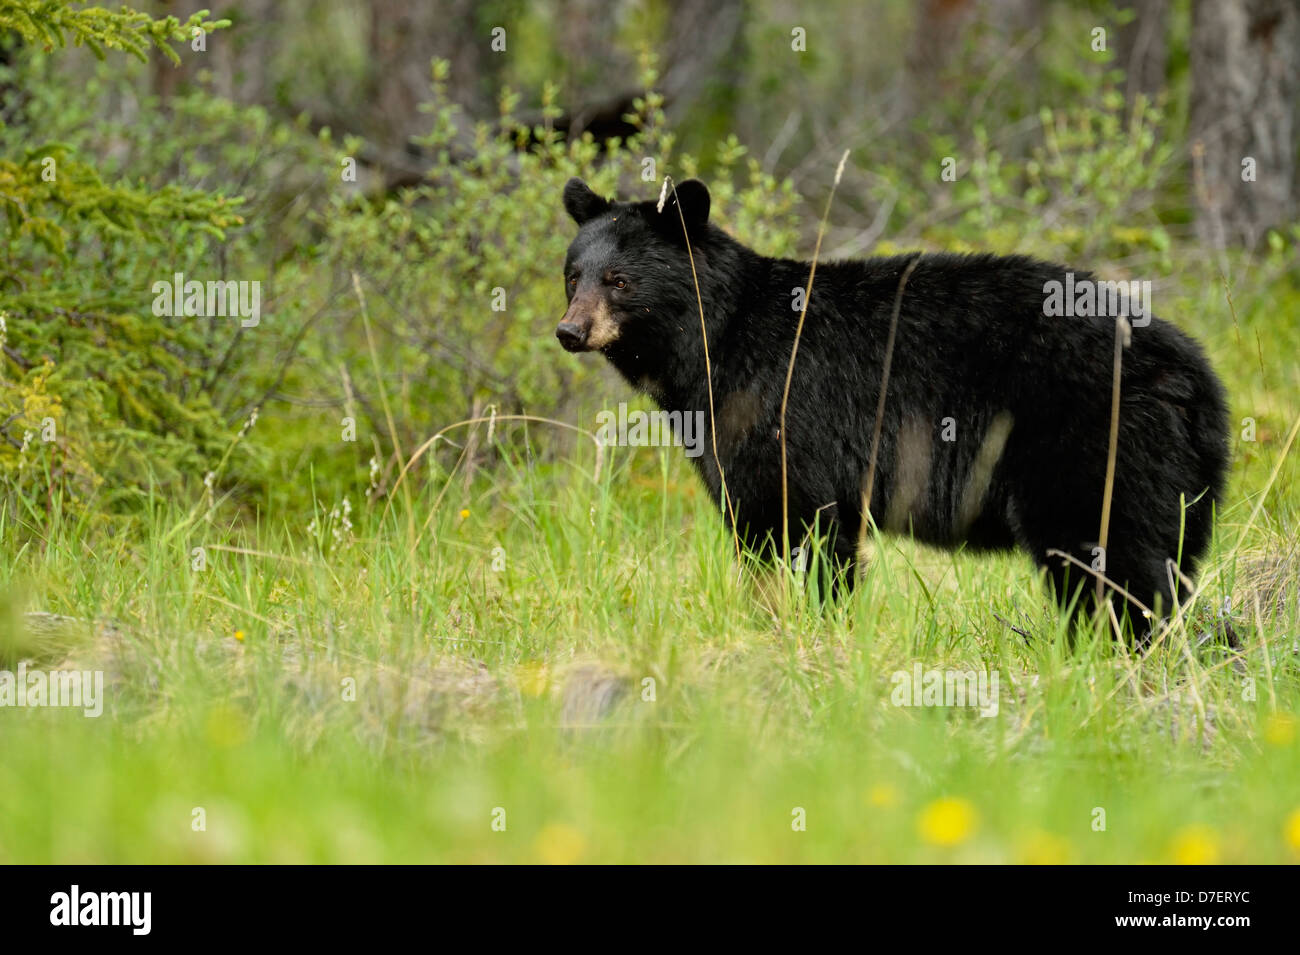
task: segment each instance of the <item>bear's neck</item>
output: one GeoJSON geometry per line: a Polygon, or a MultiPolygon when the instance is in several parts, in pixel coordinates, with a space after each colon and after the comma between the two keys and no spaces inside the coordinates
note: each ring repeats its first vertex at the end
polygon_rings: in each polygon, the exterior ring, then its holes
{"type": "Polygon", "coordinates": [[[613,365],[632,386],[650,395],[665,411],[708,411],[710,371],[714,387],[737,388],[739,376],[758,371],[754,364],[771,351],[761,346],[781,331],[771,327],[782,315],[778,302],[789,308],[792,288],[807,283],[808,263],[764,258],[715,228],[695,257],[700,296],[697,303],[694,280],[689,279],[675,302],[675,318],[660,325],[653,340],[628,342],[605,353],[613,365]]]}

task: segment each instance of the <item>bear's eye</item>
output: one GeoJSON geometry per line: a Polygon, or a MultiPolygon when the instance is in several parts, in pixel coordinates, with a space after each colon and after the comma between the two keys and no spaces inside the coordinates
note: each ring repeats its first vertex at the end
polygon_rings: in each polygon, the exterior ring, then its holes
{"type": "Polygon", "coordinates": [[[571,287],[576,287],[577,281],[577,276],[571,276],[568,280],[568,285],[571,287]]]}
{"type": "Polygon", "coordinates": [[[614,286],[617,289],[621,290],[626,288],[627,284],[625,280],[620,279],[615,281],[614,286]]]}

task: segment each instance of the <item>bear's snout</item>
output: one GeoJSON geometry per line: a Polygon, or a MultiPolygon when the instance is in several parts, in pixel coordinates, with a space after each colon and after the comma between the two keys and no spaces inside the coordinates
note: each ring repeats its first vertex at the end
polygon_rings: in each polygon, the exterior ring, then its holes
{"type": "Polygon", "coordinates": [[[556,330],[556,336],[564,348],[570,352],[591,351],[602,351],[620,337],[621,330],[606,301],[594,296],[583,296],[572,301],[556,330]]]}
{"type": "Polygon", "coordinates": [[[556,336],[560,343],[567,351],[576,352],[583,350],[586,343],[587,330],[576,323],[571,321],[562,321],[556,328],[556,336]]]}

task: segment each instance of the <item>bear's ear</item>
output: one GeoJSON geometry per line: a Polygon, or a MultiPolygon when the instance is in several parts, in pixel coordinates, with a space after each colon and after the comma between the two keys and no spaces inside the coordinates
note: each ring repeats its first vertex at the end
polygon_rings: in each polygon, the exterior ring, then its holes
{"type": "Polygon", "coordinates": [[[595,194],[582,179],[575,177],[568,180],[564,188],[563,197],[565,209],[579,226],[610,209],[609,201],[595,194]]]}
{"type": "Polygon", "coordinates": [[[686,228],[686,235],[692,236],[706,228],[710,209],[710,197],[706,186],[698,180],[691,179],[675,185],[675,190],[669,186],[661,196],[661,203],[653,201],[642,204],[643,213],[661,236],[680,243],[683,238],[683,221],[686,228]]]}
{"type": "Polygon", "coordinates": [[[673,220],[677,219],[676,205],[680,202],[681,214],[689,230],[704,225],[708,220],[711,202],[709,191],[703,183],[695,179],[691,179],[676,185],[675,190],[670,189],[663,209],[664,213],[671,213],[673,220]]]}

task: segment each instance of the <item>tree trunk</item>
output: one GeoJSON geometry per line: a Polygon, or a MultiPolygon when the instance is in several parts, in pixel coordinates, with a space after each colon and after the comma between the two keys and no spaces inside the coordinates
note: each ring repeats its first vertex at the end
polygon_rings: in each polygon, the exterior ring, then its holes
{"type": "Polygon", "coordinates": [[[1270,227],[1295,220],[1297,209],[1293,187],[1296,181],[1297,99],[1300,95],[1300,13],[1295,0],[1194,0],[1191,46],[1191,137],[1198,208],[1197,229],[1200,239],[1215,248],[1236,244],[1255,246],[1270,227]]]}
{"type": "Polygon", "coordinates": [[[924,0],[916,6],[916,21],[905,63],[905,73],[902,91],[902,112],[904,116],[913,116],[922,111],[937,98],[942,88],[942,75],[955,67],[961,47],[962,36],[977,14],[977,6],[974,0],[924,0]]]}
{"type": "Polygon", "coordinates": [[[1117,31],[1114,44],[1117,64],[1126,74],[1125,93],[1130,109],[1139,94],[1151,101],[1164,89],[1168,52],[1166,38],[1169,16],[1169,0],[1125,0],[1119,6],[1134,11],[1133,19],[1117,31]]]}

